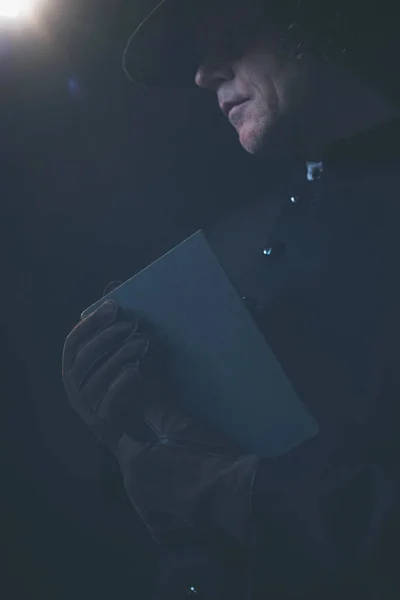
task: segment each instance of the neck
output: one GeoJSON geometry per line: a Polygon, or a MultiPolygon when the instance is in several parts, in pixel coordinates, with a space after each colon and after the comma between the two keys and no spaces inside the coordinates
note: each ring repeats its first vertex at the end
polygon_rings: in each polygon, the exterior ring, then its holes
{"type": "Polygon", "coordinates": [[[328,147],[334,143],[354,136],[363,131],[371,129],[399,116],[400,112],[388,99],[367,85],[359,82],[350,77],[336,74],[324,88],[327,92],[325,96],[327,102],[323,103],[321,98],[321,105],[325,104],[326,110],[318,111],[313,120],[314,125],[312,135],[304,138],[308,141],[301,152],[303,160],[314,161],[320,161],[328,147]]]}

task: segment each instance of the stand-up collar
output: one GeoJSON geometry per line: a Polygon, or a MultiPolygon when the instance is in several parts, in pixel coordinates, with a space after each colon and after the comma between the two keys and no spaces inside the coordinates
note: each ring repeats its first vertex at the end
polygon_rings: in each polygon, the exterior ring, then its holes
{"type": "Polygon", "coordinates": [[[340,168],[342,166],[352,166],[355,168],[362,165],[365,169],[370,165],[389,164],[396,162],[400,159],[400,116],[379,126],[356,135],[352,137],[333,144],[328,150],[323,158],[323,164],[324,170],[340,168]]]}

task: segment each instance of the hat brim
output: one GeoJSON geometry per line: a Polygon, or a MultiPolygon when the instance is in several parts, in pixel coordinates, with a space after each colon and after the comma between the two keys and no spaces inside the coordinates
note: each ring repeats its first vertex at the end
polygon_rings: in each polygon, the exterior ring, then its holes
{"type": "Polygon", "coordinates": [[[162,0],[139,25],[130,38],[125,49],[123,60],[123,66],[126,73],[133,82],[148,88],[191,88],[194,84],[194,78],[198,64],[198,59],[193,38],[194,27],[204,7],[204,0],[162,0]]]}

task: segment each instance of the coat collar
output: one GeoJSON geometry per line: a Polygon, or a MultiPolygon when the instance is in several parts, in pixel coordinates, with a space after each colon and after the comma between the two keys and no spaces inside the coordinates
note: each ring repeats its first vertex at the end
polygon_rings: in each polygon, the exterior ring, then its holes
{"type": "Polygon", "coordinates": [[[365,168],[369,165],[376,165],[391,164],[400,160],[400,116],[377,127],[362,132],[351,138],[343,140],[332,145],[325,154],[323,161],[324,169],[335,169],[344,166],[362,167],[365,168]]]}

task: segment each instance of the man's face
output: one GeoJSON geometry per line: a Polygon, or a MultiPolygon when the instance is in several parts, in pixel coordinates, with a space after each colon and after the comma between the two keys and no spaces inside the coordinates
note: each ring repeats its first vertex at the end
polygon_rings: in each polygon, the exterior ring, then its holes
{"type": "Polygon", "coordinates": [[[310,62],[298,60],[294,48],[283,48],[282,32],[271,28],[253,12],[251,2],[231,10],[219,8],[209,14],[198,27],[197,40],[200,59],[195,78],[196,85],[216,91],[219,106],[238,133],[240,142],[246,151],[253,154],[264,151],[276,154],[296,152],[304,134],[304,126],[308,118],[311,96],[314,86],[310,68],[304,64],[310,62]]]}

